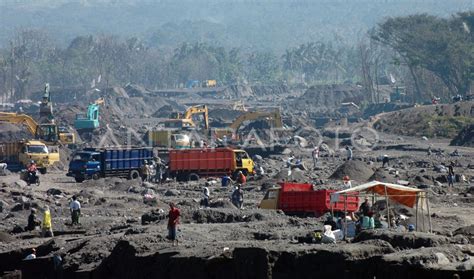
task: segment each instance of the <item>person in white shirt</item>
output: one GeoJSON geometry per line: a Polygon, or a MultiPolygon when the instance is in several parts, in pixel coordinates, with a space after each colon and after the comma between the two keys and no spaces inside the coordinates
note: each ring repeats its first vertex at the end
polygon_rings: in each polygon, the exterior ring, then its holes
{"type": "Polygon", "coordinates": [[[320,154],[319,148],[317,145],[312,152],[313,166],[313,168],[316,168],[317,163],[319,159],[319,152],[320,154]]]}
{"type": "Polygon", "coordinates": [[[79,223],[79,219],[81,208],[80,202],[78,201],[76,196],[74,196],[72,197],[72,201],[70,204],[70,208],[72,221],[71,225],[78,225],[79,223]]]}
{"type": "Polygon", "coordinates": [[[344,187],[345,189],[352,188],[351,180],[350,180],[349,176],[345,176],[343,177],[343,181],[344,187]]]}
{"type": "Polygon", "coordinates": [[[205,208],[208,208],[209,206],[210,191],[208,187],[203,187],[203,196],[201,201],[201,205],[205,208]]]}

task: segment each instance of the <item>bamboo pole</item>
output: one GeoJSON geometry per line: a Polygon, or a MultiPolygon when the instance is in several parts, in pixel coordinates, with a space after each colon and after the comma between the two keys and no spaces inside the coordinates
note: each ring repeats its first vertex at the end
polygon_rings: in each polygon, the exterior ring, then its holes
{"type": "Polygon", "coordinates": [[[427,208],[428,218],[429,228],[429,232],[432,233],[432,227],[431,218],[430,209],[428,197],[428,193],[425,193],[425,196],[427,208]]]}
{"type": "Polygon", "coordinates": [[[392,227],[391,226],[390,213],[389,202],[388,198],[387,189],[386,185],[384,186],[385,190],[386,205],[387,209],[387,216],[388,228],[392,227]]]}
{"type": "Polygon", "coordinates": [[[348,194],[344,195],[344,240],[346,239],[347,233],[347,217],[346,219],[347,213],[347,195],[348,194]]]}
{"type": "Polygon", "coordinates": [[[415,230],[418,231],[418,215],[419,199],[419,194],[417,194],[416,199],[416,208],[415,223],[415,230]]]}

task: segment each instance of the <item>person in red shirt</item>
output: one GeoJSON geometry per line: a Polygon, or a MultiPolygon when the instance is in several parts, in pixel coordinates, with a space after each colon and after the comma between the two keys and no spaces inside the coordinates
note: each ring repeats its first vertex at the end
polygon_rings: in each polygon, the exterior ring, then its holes
{"type": "Polygon", "coordinates": [[[31,173],[34,172],[36,173],[37,169],[36,163],[33,161],[31,161],[27,168],[27,171],[31,173]]]}
{"type": "Polygon", "coordinates": [[[237,182],[242,185],[246,183],[246,179],[247,179],[245,175],[244,175],[242,171],[239,171],[238,174],[237,182]]]}
{"type": "Polygon", "coordinates": [[[179,224],[180,210],[176,207],[174,203],[170,203],[170,210],[168,216],[168,238],[173,242],[173,246],[174,246],[176,241],[176,246],[178,245],[177,232],[177,225],[179,224]]]}

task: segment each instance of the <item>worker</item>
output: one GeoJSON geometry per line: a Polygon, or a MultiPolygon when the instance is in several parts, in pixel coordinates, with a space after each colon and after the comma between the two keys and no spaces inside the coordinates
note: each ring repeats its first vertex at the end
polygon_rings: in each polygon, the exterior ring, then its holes
{"type": "Polygon", "coordinates": [[[45,206],[43,215],[42,228],[42,237],[53,237],[54,235],[52,229],[52,224],[51,213],[49,207],[50,206],[45,206]]]}
{"type": "Polygon", "coordinates": [[[210,207],[209,206],[210,191],[208,187],[203,187],[203,193],[202,191],[203,196],[201,201],[201,205],[206,208],[210,207]]]}
{"type": "Polygon", "coordinates": [[[164,166],[160,158],[158,157],[156,157],[154,161],[155,171],[155,175],[153,179],[155,183],[160,183],[161,185],[163,178],[163,168],[164,166]]]}
{"type": "Polygon", "coordinates": [[[31,260],[36,259],[36,249],[34,248],[32,248],[30,254],[25,257],[25,260],[31,260]]]}
{"type": "Polygon", "coordinates": [[[326,220],[323,225],[330,225],[332,231],[337,230],[337,224],[334,220],[334,217],[332,215],[328,215],[326,220]]]}
{"type": "Polygon", "coordinates": [[[353,159],[353,150],[348,146],[346,146],[347,158],[348,161],[353,159]]]}
{"type": "Polygon", "coordinates": [[[447,178],[448,182],[448,191],[451,192],[454,185],[455,178],[454,167],[454,163],[455,162],[451,161],[449,166],[448,167],[448,174],[447,178]]]}
{"type": "Polygon", "coordinates": [[[27,170],[28,180],[30,183],[34,182],[32,183],[36,182],[37,168],[37,166],[34,160],[31,160],[27,167],[27,170]]]}
{"type": "Polygon", "coordinates": [[[79,219],[81,211],[81,205],[76,196],[74,195],[70,204],[70,209],[72,222],[71,225],[79,225],[79,219]]]}
{"type": "Polygon", "coordinates": [[[257,178],[262,178],[265,173],[264,169],[263,168],[260,164],[254,166],[254,170],[255,174],[259,177],[257,178]]]}
{"type": "Polygon", "coordinates": [[[313,149],[312,154],[313,164],[313,168],[316,168],[319,158],[320,151],[318,146],[317,146],[313,149]]]}
{"type": "Polygon", "coordinates": [[[238,172],[237,183],[241,184],[239,185],[244,185],[246,183],[247,179],[245,175],[244,175],[242,171],[240,171],[238,172]]]}
{"type": "Polygon", "coordinates": [[[149,182],[150,180],[150,176],[151,170],[147,160],[144,160],[144,162],[141,169],[142,173],[142,181],[145,182],[149,182]]]}
{"type": "Polygon", "coordinates": [[[413,224],[409,224],[408,227],[408,231],[411,232],[415,231],[415,226],[413,224]]]}
{"type": "Polygon", "coordinates": [[[366,197],[364,201],[361,205],[359,209],[359,212],[364,216],[368,216],[368,214],[370,211],[371,207],[369,203],[368,197],[366,197]]]}
{"type": "Polygon", "coordinates": [[[242,209],[243,201],[243,192],[239,183],[234,190],[232,194],[232,202],[237,208],[242,209]]]}
{"type": "Polygon", "coordinates": [[[34,208],[32,208],[29,216],[28,217],[28,223],[25,229],[25,230],[30,231],[32,231],[36,229],[36,227],[41,225],[41,221],[37,219],[36,212],[38,211],[34,208]]]}
{"type": "Polygon", "coordinates": [[[384,167],[389,164],[389,159],[388,155],[385,154],[383,157],[382,162],[382,167],[384,167]]]}
{"type": "Polygon", "coordinates": [[[369,211],[362,219],[361,229],[363,230],[374,229],[375,227],[375,222],[373,216],[373,212],[369,211]]]}
{"type": "Polygon", "coordinates": [[[170,208],[168,216],[168,239],[172,241],[173,245],[173,246],[178,245],[177,231],[177,227],[179,223],[180,211],[175,205],[174,203],[170,203],[170,208]]]}
{"type": "Polygon", "coordinates": [[[230,176],[230,173],[226,174],[221,178],[221,185],[222,187],[226,187],[230,185],[232,182],[232,180],[230,176]]]}
{"type": "Polygon", "coordinates": [[[343,184],[345,189],[353,188],[352,187],[352,186],[351,182],[350,177],[346,175],[346,176],[343,177],[343,184]]]}

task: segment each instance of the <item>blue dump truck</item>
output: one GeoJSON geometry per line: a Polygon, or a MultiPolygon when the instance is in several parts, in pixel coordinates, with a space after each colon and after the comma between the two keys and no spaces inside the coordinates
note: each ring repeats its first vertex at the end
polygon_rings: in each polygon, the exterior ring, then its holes
{"type": "Polygon", "coordinates": [[[141,169],[145,160],[149,161],[153,159],[153,152],[152,148],[86,148],[80,151],[76,151],[72,156],[72,159],[69,164],[69,170],[66,176],[74,177],[77,182],[82,182],[85,180],[92,179],[96,180],[102,177],[125,177],[131,179],[136,179],[141,177],[141,169]]]}

